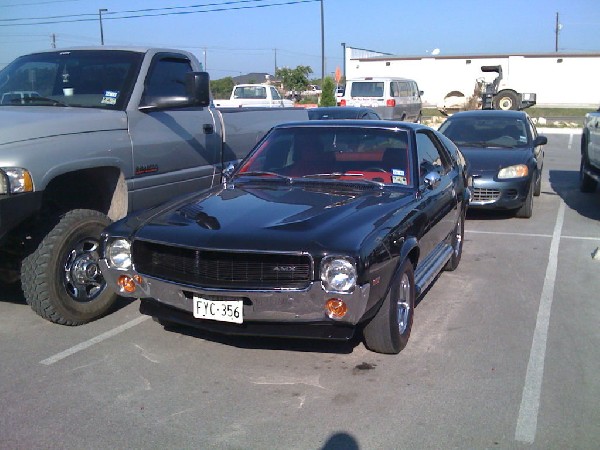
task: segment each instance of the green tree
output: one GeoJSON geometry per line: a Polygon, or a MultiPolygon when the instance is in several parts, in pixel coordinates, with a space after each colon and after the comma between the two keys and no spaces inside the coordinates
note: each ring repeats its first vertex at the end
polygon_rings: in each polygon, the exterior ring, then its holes
{"type": "Polygon", "coordinates": [[[297,66],[294,70],[286,67],[277,69],[275,75],[279,79],[281,80],[285,90],[300,92],[306,90],[309,84],[308,74],[314,73],[313,72],[310,66],[297,66]]]}
{"type": "Polygon", "coordinates": [[[326,77],[323,82],[322,88],[322,92],[320,100],[319,106],[336,106],[335,88],[335,84],[334,80],[330,77],[326,77]]]}
{"type": "Polygon", "coordinates": [[[217,80],[211,80],[210,85],[213,96],[216,99],[229,99],[235,83],[234,82],[232,77],[227,77],[217,80]]]}

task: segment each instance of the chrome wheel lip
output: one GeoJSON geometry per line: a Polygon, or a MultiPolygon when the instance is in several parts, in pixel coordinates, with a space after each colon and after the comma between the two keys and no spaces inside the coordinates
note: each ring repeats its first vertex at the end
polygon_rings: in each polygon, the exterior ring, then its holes
{"type": "Polygon", "coordinates": [[[403,274],[402,278],[400,282],[397,303],[397,312],[398,328],[401,335],[405,333],[408,327],[412,308],[410,302],[411,288],[410,281],[407,274],[403,274]]]}
{"type": "Polygon", "coordinates": [[[457,224],[455,235],[454,245],[453,246],[454,250],[454,254],[457,256],[459,255],[462,247],[463,235],[463,220],[462,216],[457,224]]]}

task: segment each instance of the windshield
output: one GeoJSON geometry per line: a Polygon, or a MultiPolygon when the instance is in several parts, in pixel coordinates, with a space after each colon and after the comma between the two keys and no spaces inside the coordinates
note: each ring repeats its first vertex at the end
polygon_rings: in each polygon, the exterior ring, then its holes
{"type": "Polygon", "coordinates": [[[311,179],[332,179],[346,181],[372,181],[389,185],[404,186],[411,186],[408,131],[402,130],[390,130],[374,128],[344,127],[318,127],[276,128],[247,159],[236,174],[240,176],[251,176],[255,178],[286,179],[292,181],[296,178],[311,179]]]}
{"type": "Polygon", "coordinates": [[[452,140],[458,146],[468,146],[492,148],[496,147],[525,147],[529,145],[529,138],[525,121],[520,118],[497,117],[481,118],[472,117],[466,118],[455,117],[449,119],[441,126],[439,131],[452,140]]]}
{"type": "Polygon", "coordinates": [[[64,106],[109,109],[124,109],[133,87],[143,57],[141,53],[122,51],[91,51],[77,50],[42,53],[23,56],[18,58],[0,72],[0,104],[12,106],[64,106]]]}

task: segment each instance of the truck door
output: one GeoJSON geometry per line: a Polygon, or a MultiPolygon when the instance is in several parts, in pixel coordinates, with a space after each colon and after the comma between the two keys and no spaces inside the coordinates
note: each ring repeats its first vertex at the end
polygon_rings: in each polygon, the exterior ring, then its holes
{"type": "Polygon", "coordinates": [[[454,188],[454,180],[456,173],[452,169],[452,160],[434,134],[426,130],[419,130],[416,135],[418,162],[419,186],[423,193],[423,199],[420,208],[426,217],[426,225],[420,243],[422,258],[426,258],[436,246],[444,240],[452,231],[457,220],[459,211],[456,192],[454,188]],[[423,190],[424,183],[422,178],[431,171],[437,172],[441,178],[441,182],[436,188],[423,190]]]}
{"type": "MultiPolygon", "coordinates": [[[[130,197],[130,211],[142,209],[170,199],[181,194],[205,189],[211,186],[215,170],[215,165],[220,161],[219,155],[221,140],[210,108],[190,107],[143,112],[136,109],[128,111],[129,127],[133,150],[134,175],[130,197]]],[[[185,55],[167,53],[159,53],[154,56],[146,76],[143,94],[140,101],[140,106],[151,104],[159,98],[180,98],[185,96],[184,74],[193,70],[191,62],[185,55]]]]}

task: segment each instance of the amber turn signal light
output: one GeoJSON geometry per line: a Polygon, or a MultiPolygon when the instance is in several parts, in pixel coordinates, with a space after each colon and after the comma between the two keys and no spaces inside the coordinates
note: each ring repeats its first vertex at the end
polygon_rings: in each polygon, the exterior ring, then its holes
{"type": "Polygon", "coordinates": [[[339,319],[343,318],[346,314],[348,310],[346,303],[340,299],[336,298],[332,298],[326,301],[325,308],[328,316],[333,319],[339,319]]]}
{"type": "Polygon", "coordinates": [[[118,277],[117,283],[121,290],[128,293],[132,293],[135,292],[136,288],[136,282],[133,277],[132,277],[128,275],[122,275],[118,277]]]}

